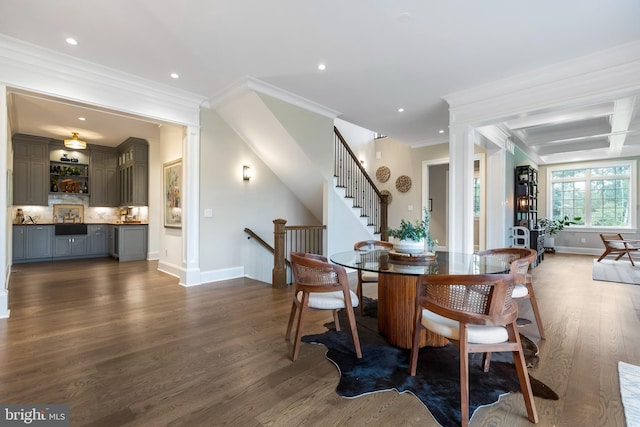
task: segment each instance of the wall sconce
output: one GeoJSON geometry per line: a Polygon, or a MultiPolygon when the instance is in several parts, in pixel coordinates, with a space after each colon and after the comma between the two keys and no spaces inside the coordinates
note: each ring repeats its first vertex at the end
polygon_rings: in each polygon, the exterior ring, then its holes
{"type": "Polygon", "coordinates": [[[252,175],[251,169],[249,166],[245,165],[243,167],[243,180],[245,181],[249,181],[252,175]]]}
{"type": "Polygon", "coordinates": [[[520,196],[518,199],[517,203],[519,211],[526,211],[528,210],[529,198],[526,196],[520,196]]]}

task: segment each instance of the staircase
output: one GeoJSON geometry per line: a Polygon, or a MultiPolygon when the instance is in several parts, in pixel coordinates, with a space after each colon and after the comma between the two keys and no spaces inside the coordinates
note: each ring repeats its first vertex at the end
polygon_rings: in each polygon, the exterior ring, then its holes
{"type": "Polygon", "coordinates": [[[371,227],[374,235],[378,235],[380,240],[387,240],[388,219],[387,214],[388,206],[387,197],[380,192],[337,128],[334,125],[334,181],[337,188],[342,189],[345,198],[351,199],[353,208],[359,209],[360,215],[366,226],[371,227]]]}

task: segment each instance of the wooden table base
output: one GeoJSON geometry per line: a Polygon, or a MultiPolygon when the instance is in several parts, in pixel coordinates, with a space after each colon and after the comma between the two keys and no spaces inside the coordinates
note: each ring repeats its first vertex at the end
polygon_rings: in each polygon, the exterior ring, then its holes
{"type": "MultiPolygon", "coordinates": [[[[392,345],[402,348],[408,349],[412,347],[417,276],[396,274],[388,274],[380,273],[378,287],[378,330],[392,345]]],[[[423,329],[420,347],[429,346],[438,347],[448,344],[448,339],[423,329]]]]}

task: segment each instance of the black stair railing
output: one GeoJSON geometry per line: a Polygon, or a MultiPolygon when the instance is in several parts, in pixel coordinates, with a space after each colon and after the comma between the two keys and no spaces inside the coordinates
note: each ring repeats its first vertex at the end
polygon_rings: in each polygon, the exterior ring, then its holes
{"type": "Polygon", "coordinates": [[[387,212],[388,208],[387,197],[380,192],[337,128],[334,125],[334,175],[337,180],[337,187],[345,188],[345,197],[352,198],[354,207],[361,208],[361,217],[368,217],[368,225],[374,226],[374,234],[381,234],[381,240],[387,240],[388,217],[387,212]]]}

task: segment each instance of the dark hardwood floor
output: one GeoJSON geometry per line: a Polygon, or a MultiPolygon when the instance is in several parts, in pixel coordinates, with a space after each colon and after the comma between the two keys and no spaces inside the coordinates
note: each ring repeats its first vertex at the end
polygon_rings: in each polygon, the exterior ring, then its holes
{"type": "MultiPolygon", "coordinates": [[[[175,278],[158,272],[154,261],[119,263],[109,259],[14,265],[10,283],[10,319],[0,319],[0,403],[68,403],[71,408],[71,426],[432,426],[438,425],[415,397],[390,391],[347,400],[335,394],[339,374],[333,364],[326,360],[324,346],[302,344],[298,362],[289,361],[291,346],[283,340],[290,307],[291,289],[278,290],[252,279],[237,279],[189,288],[180,287],[175,278]]],[[[535,398],[541,426],[625,426],[617,373],[618,360],[640,365],[640,286],[591,281],[592,256],[552,254],[534,270],[534,284],[548,338],[540,343],[540,363],[531,373],[559,393],[559,402],[535,398]]],[[[528,426],[522,395],[512,394],[502,398],[499,404],[480,409],[472,421],[471,426],[528,426]]],[[[305,333],[322,332],[331,314],[316,312],[306,321],[305,333]]],[[[537,331],[533,325],[522,328],[523,333],[538,342],[537,331]]],[[[526,302],[521,306],[521,317],[533,318],[526,302]]],[[[370,286],[365,293],[376,293],[370,286]]]]}

